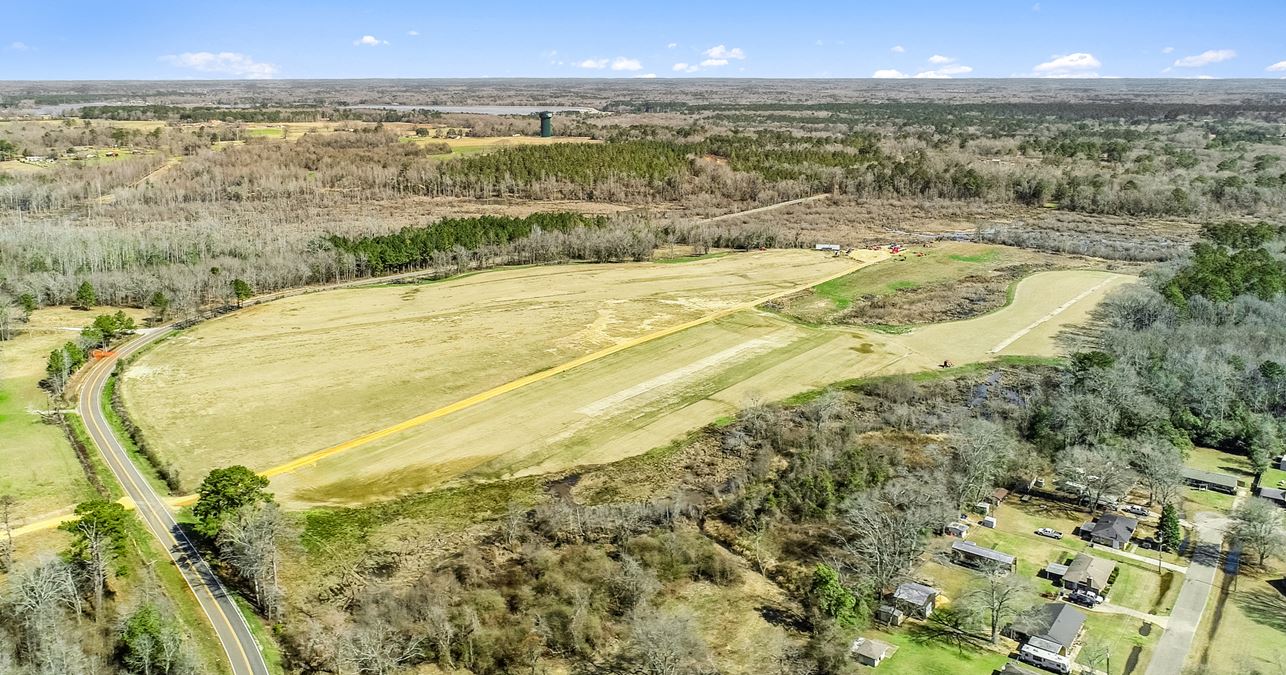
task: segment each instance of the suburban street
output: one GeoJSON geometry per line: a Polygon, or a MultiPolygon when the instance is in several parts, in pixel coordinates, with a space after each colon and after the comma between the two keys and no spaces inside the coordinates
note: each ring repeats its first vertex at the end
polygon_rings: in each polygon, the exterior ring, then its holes
{"type": "Polygon", "coordinates": [[[1215,580],[1227,518],[1213,513],[1199,513],[1196,518],[1197,543],[1184,582],[1170,616],[1168,624],[1155,649],[1145,675],[1173,675],[1182,671],[1215,580]]]}
{"type": "Polygon", "coordinates": [[[118,360],[167,334],[169,328],[147,332],[120,348],[115,356],[102,359],[90,366],[82,385],[78,409],[89,435],[100,451],[113,474],[136,505],[137,513],[148,529],[163,544],[169,556],[181,573],[213,627],[225,652],[234,675],[266,675],[270,673],[257,642],[233,598],[179,526],[168,506],[130,459],[123,445],[113,432],[102,411],[104,388],[118,360]]]}

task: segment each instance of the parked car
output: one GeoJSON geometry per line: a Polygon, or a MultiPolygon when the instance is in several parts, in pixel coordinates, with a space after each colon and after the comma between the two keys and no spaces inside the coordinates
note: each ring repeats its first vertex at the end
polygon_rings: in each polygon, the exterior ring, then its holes
{"type": "Polygon", "coordinates": [[[1152,550],[1158,548],[1159,542],[1155,538],[1151,537],[1147,537],[1139,540],[1139,546],[1145,549],[1152,550]]]}
{"type": "Polygon", "coordinates": [[[1135,515],[1142,516],[1151,516],[1150,512],[1144,507],[1132,504],[1128,504],[1120,507],[1121,511],[1135,515]]]}
{"type": "Polygon", "coordinates": [[[1068,601],[1080,605],[1087,607],[1092,607],[1105,601],[1104,597],[1089,591],[1076,591],[1068,595],[1068,601]]]}
{"type": "Polygon", "coordinates": [[[1059,539],[1063,538],[1063,533],[1048,527],[1041,527],[1034,532],[1038,535],[1055,539],[1059,539]]]}

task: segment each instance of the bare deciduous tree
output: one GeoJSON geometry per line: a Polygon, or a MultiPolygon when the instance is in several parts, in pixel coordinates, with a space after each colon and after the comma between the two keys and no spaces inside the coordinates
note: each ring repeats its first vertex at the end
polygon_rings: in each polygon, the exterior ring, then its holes
{"type": "Polygon", "coordinates": [[[1247,501],[1232,513],[1232,522],[1229,532],[1230,537],[1241,546],[1256,553],[1258,566],[1262,567],[1268,558],[1281,554],[1286,548],[1286,535],[1283,531],[1283,515],[1279,508],[1266,500],[1255,498],[1247,501]]]}
{"type": "Polygon", "coordinates": [[[630,633],[625,652],[631,664],[647,675],[697,675],[701,673],[714,672],[709,647],[701,636],[694,618],[686,612],[661,612],[648,606],[635,611],[630,622],[630,633]]]}
{"type": "Polygon", "coordinates": [[[277,616],[282,597],[282,591],[278,580],[279,550],[277,542],[283,526],[280,511],[274,502],[250,504],[242,507],[224,522],[218,537],[221,558],[236,570],[238,574],[250,584],[257,604],[270,621],[277,616]]]}
{"type": "Polygon", "coordinates": [[[961,508],[978,501],[992,490],[1000,479],[1008,473],[1010,464],[1016,452],[1016,442],[999,424],[980,419],[969,419],[954,437],[950,476],[956,507],[961,508]]]}
{"type": "Polygon", "coordinates": [[[965,597],[965,605],[973,610],[988,625],[991,642],[998,642],[1001,629],[1031,603],[1032,587],[1027,580],[1015,574],[1009,574],[997,569],[988,569],[984,571],[982,580],[968,591],[965,597]]]}
{"type": "Polygon", "coordinates": [[[1090,512],[1094,513],[1101,507],[1105,497],[1123,494],[1136,481],[1130,466],[1130,458],[1124,450],[1111,445],[1099,445],[1094,447],[1078,446],[1067,449],[1058,459],[1058,472],[1063,479],[1083,486],[1083,498],[1087,500],[1090,512]]]}
{"type": "Polygon", "coordinates": [[[941,491],[932,490],[912,479],[891,481],[880,488],[859,495],[846,506],[838,535],[841,550],[846,554],[845,564],[871,579],[879,590],[883,590],[895,579],[906,572],[925,549],[926,535],[932,529],[948,521],[952,510],[941,491]]]}

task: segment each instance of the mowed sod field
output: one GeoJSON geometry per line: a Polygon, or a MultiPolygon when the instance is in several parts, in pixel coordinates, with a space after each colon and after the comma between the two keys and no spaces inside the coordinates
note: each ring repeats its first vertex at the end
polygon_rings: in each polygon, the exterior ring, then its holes
{"type": "MultiPolygon", "coordinates": [[[[730,255],[679,264],[584,265],[503,270],[433,284],[355,289],[307,295],[252,308],[195,328],[165,341],[130,367],[123,388],[132,413],[156,444],[181,467],[190,488],[208,469],[238,462],[273,474],[273,487],[288,503],[353,503],[421,490],[458,477],[492,478],[535,473],[638,455],[736,410],[754,397],[775,400],[856,376],[934,368],[944,357],[962,363],[1012,354],[1055,354],[1053,335],[1070,320],[1077,320],[1110,289],[1133,279],[1123,275],[1075,271],[1041,273],[1020,284],[1014,304],[980,319],[926,327],[907,335],[887,335],[848,328],[805,325],[749,308],[618,352],[473,405],[279,473],[274,467],[433,411],[502,384],[620,343],[855,268],[856,262],[807,251],[772,251],[730,255]]],[[[894,276],[909,263],[876,263],[894,276]]]]}

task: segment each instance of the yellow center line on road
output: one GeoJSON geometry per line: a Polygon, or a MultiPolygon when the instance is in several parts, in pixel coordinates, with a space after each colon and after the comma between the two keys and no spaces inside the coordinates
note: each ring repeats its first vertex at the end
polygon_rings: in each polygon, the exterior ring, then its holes
{"type": "Polygon", "coordinates": [[[286,463],[261,471],[261,475],[270,478],[295,471],[325,459],[474,406],[505,394],[634,347],[663,338],[808,289],[849,274],[867,265],[889,257],[888,251],[862,251],[870,260],[856,259],[861,263],[857,266],[812,282],[749,301],[606,348],[539,372],[528,375],[396,424],[303,456],[286,463]]]}
{"type": "MultiPolygon", "coordinates": [[[[143,522],[161,542],[206,616],[216,630],[216,634],[233,667],[234,672],[255,672],[253,665],[227,614],[193,562],[185,556],[182,561],[174,554],[180,543],[157,512],[139,508],[138,512],[143,522]],[[237,669],[233,653],[215,625],[216,618],[220,618],[230,635],[247,670],[237,669]],[[203,582],[198,586],[183,569],[184,565],[203,582]],[[217,615],[209,610],[206,600],[215,607],[217,615]]],[[[107,446],[115,436],[110,429],[104,427],[99,415],[82,415],[88,432],[119,481],[128,492],[131,488],[145,499],[152,487],[140,484],[142,476],[135,477],[138,471],[129,459],[108,451],[107,446]]],[[[118,360],[134,351],[147,340],[143,339],[127,345],[114,357],[102,360],[92,366],[86,377],[87,390],[82,401],[87,413],[102,407],[101,393],[118,360]]],[[[199,561],[200,555],[191,542],[186,542],[199,561]]]]}

